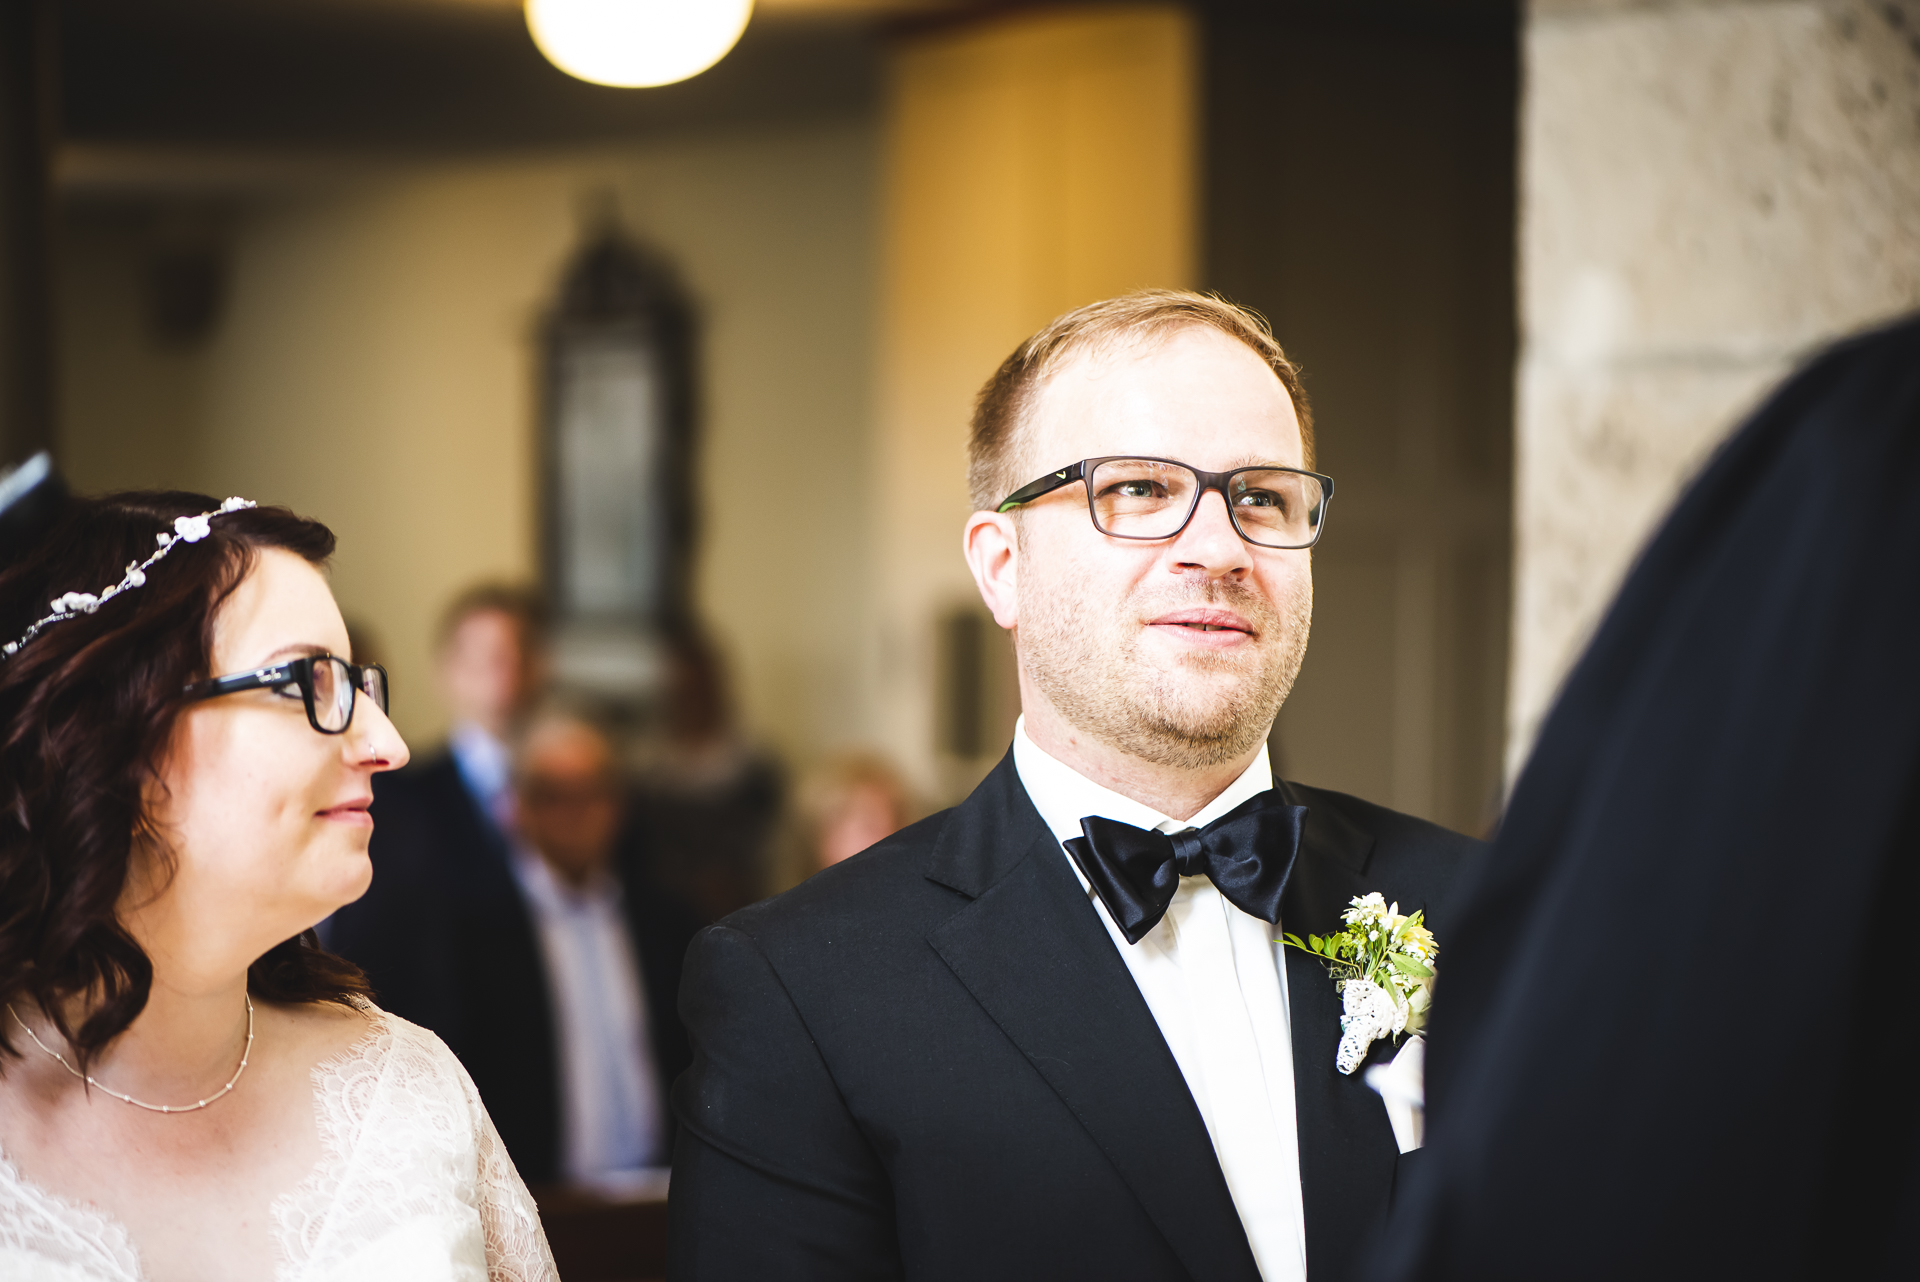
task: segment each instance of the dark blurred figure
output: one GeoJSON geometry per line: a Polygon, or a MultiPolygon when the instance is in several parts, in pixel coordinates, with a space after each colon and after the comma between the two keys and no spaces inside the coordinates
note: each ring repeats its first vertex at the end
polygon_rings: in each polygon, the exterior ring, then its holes
{"type": "Polygon", "coordinates": [[[16,466],[0,467],[0,567],[4,567],[25,553],[66,511],[69,500],[68,490],[49,453],[42,450],[16,466]]]}
{"type": "Polygon", "coordinates": [[[516,756],[517,837],[511,841],[510,882],[501,894],[468,897],[456,923],[454,956],[462,1002],[447,1041],[471,1073],[512,1157],[529,1183],[593,1180],[666,1165],[671,1143],[665,1091],[691,1057],[675,1004],[682,956],[698,924],[613,858],[623,814],[623,788],[612,745],[601,731],[575,715],[554,711],[534,718],[516,756]]]}
{"type": "Polygon", "coordinates": [[[900,775],[883,757],[863,751],[836,755],[808,774],[798,787],[796,799],[806,857],[804,876],[853,856],[900,830],[910,821],[910,795],[900,775]]]}
{"type": "Polygon", "coordinates": [[[375,878],[366,896],[331,917],[322,934],[328,946],[365,969],[384,1008],[455,1041],[458,976],[452,971],[451,915],[455,900],[468,893],[495,894],[508,875],[509,855],[505,832],[512,812],[509,736],[538,692],[544,673],[544,616],[538,596],[526,588],[483,583],[458,595],[443,617],[436,649],[438,686],[453,716],[447,744],[376,784],[375,831],[370,848],[375,878]]]}
{"type": "Polygon", "coordinates": [[[1498,838],[1442,948],[1426,1078],[1429,1148],[1403,1181],[1376,1279],[1911,1278],[1920,1258],[1920,1106],[1909,1075],[1920,1058],[1908,925],[1920,910],[1920,320],[1838,346],[1790,382],[1731,440],[1693,485],[1640,560],[1546,723],[1498,838]]]}
{"type": "Polygon", "coordinates": [[[654,879],[711,922],[767,894],[773,842],[777,832],[782,802],[782,779],[777,765],[742,739],[735,727],[721,658],[706,637],[689,631],[672,640],[668,649],[662,733],[638,779],[630,843],[641,852],[654,879]]]}

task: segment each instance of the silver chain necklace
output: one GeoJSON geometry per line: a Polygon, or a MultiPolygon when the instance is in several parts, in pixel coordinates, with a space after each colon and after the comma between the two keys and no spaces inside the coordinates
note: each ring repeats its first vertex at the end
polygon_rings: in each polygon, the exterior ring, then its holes
{"type": "Polygon", "coordinates": [[[248,1064],[254,1037],[254,1008],[249,993],[245,996],[248,1019],[246,1042],[238,1067],[227,1083],[215,1094],[192,1104],[174,1106],[151,1104],[113,1090],[78,1069],[61,1054],[46,1045],[18,1015],[10,1002],[7,1009],[16,1023],[41,1050],[56,1060],[74,1076],[107,1094],[124,1102],[152,1112],[175,1114],[203,1109],[220,1099],[232,1090],[248,1064]]]}

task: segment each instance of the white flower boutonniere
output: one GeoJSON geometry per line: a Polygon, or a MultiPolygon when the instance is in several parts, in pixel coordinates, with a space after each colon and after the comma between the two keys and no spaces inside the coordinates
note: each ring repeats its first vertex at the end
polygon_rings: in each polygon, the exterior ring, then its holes
{"type": "Polygon", "coordinates": [[[1326,964],[1343,1002],[1342,1037],[1335,1061],[1340,1072],[1350,1075],[1359,1067],[1374,1039],[1421,1032],[1430,1006],[1437,947],[1432,934],[1422,924],[1423,913],[1400,915],[1397,902],[1389,907],[1379,892],[1355,897],[1342,917],[1347,929],[1328,936],[1308,935],[1305,941],[1292,934],[1283,935],[1284,943],[1316,956],[1326,964]]]}

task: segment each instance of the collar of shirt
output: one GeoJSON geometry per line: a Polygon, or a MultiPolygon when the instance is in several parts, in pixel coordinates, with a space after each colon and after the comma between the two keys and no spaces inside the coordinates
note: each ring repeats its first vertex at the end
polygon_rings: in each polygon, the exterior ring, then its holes
{"type": "Polygon", "coordinates": [[[469,789],[490,812],[510,784],[511,754],[508,746],[474,723],[462,722],[455,725],[449,735],[448,746],[463,779],[469,789]]]}
{"type": "Polygon", "coordinates": [[[1232,783],[1190,819],[1176,820],[1095,782],[1043,750],[1026,735],[1023,715],[1016,723],[1013,746],[1016,771],[1042,819],[1060,842],[1083,835],[1080,821],[1084,816],[1097,815],[1143,828],[1169,832],[1202,827],[1273,786],[1269,753],[1264,743],[1257,757],[1232,783]]]}
{"type": "MultiPolygon", "coordinates": [[[[1136,944],[1129,944],[1064,848],[1059,853],[1084,889],[1179,1067],[1211,1138],[1262,1277],[1269,1282],[1306,1282],[1305,1240],[1286,979],[1271,925],[1230,905],[1206,876],[1182,877],[1165,916],[1136,944]]],[[[1101,786],[1045,752],[1027,737],[1022,721],[1014,735],[1015,766],[1037,810],[1059,841],[1081,835],[1080,818],[1092,814],[1162,832],[1206,825],[1272,786],[1271,764],[1264,748],[1244,772],[1188,821],[1176,820],[1101,786]]]]}
{"type": "Polygon", "coordinates": [[[535,912],[549,919],[565,918],[596,910],[616,913],[622,903],[619,883],[610,873],[602,872],[583,887],[576,887],[562,880],[536,851],[517,841],[513,845],[513,869],[517,880],[535,912]]]}

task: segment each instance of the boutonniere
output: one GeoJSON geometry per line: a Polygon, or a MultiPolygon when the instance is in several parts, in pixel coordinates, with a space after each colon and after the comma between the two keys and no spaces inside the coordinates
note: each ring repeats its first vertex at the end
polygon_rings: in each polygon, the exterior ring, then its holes
{"type": "Polygon", "coordinates": [[[1379,892],[1353,898],[1342,918],[1347,929],[1327,936],[1309,935],[1304,942],[1296,935],[1283,934],[1284,942],[1324,961],[1343,1001],[1342,1037],[1335,1060],[1340,1072],[1350,1075],[1361,1065],[1374,1039],[1418,1033],[1424,1027],[1430,1005],[1437,947],[1432,934],[1422,925],[1423,913],[1400,915],[1397,902],[1389,907],[1379,892]]]}

